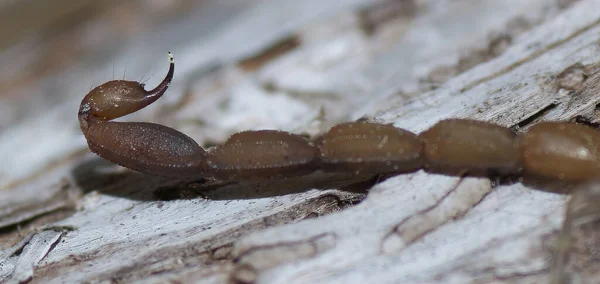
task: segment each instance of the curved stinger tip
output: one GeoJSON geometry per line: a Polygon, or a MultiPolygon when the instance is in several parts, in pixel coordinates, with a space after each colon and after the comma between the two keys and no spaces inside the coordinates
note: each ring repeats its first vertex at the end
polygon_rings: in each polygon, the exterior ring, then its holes
{"type": "Polygon", "coordinates": [[[174,63],[174,59],[173,55],[169,50],[168,54],[168,58],[170,63],[174,63]]]}

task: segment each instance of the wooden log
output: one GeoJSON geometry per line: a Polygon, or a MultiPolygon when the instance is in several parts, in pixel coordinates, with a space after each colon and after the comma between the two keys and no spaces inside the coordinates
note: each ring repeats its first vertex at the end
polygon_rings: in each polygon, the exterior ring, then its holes
{"type": "MultiPolygon", "coordinates": [[[[160,42],[159,50],[143,51],[149,41],[140,34],[117,50],[121,53],[83,71],[64,71],[80,80],[57,91],[61,104],[31,111],[28,118],[0,133],[0,155],[5,161],[0,169],[0,225],[6,231],[0,239],[0,280],[20,281],[31,275],[34,282],[78,282],[89,281],[219,283],[229,280],[268,283],[311,283],[315,282],[388,283],[548,282],[554,239],[562,221],[567,196],[534,190],[518,182],[499,185],[485,178],[461,178],[417,172],[390,178],[372,187],[369,177],[318,175],[264,183],[220,184],[146,176],[114,166],[89,153],[77,126],[76,109],[98,69],[105,72],[102,82],[110,79],[111,60],[118,62],[117,72],[126,60],[130,66],[127,77],[140,78],[150,62],[163,57],[168,48],[177,59],[176,79],[159,106],[126,119],[158,122],[178,129],[203,144],[221,143],[233,132],[249,129],[278,129],[314,135],[341,121],[366,117],[419,133],[440,120],[450,118],[473,118],[520,130],[542,120],[569,120],[580,114],[595,121],[594,108],[600,102],[597,42],[600,36],[600,3],[592,0],[548,2],[543,0],[477,1],[272,1],[246,3],[238,8],[209,4],[198,21],[212,28],[195,37],[191,18],[182,18],[179,33],[166,25],[153,32],[150,42],[160,42]]],[[[593,283],[600,278],[592,250],[578,250],[567,270],[581,280],[593,283]]],[[[593,238],[579,233],[580,245],[593,238]]]]}

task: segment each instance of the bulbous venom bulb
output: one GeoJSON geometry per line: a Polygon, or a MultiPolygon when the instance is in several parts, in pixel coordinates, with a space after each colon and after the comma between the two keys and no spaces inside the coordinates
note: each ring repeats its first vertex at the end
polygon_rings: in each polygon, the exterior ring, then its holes
{"type": "Polygon", "coordinates": [[[81,103],[78,115],[81,129],[85,136],[91,151],[106,159],[123,166],[138,171],[151,174],[180,177],[201,175],[204,165],[204,150],[192,139],[186,135],[174,129],[153,123],[135,122],[114,122],[110,120],[135,112],[154,102],[164,94],[173,79],[175,63],[172,55],[169,51],[169,69],[166,76],[158,86],[150,90],[145,90],[143,85],[138,82],[122,80],[113,80],[96,87],[85,96],[81,103]]]}

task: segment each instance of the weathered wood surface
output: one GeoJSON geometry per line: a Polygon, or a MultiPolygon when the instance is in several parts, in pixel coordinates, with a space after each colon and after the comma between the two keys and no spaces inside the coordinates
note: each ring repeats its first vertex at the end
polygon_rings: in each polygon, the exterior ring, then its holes
{"type": "MultiPolygon", "coordinates": [[[[53,87],[59,102],[47,110],[22,107],[28,118],[4,127],[0,135],[0,155],[4,162],[0,169],[0,225],[4,229],[0,243],[0,279],[7,282],[67,282],[96,281],[220,283],[229,280],[270,283],[547,283],[554,239],[562,221],[566,196],[534,190],[519,183],[496,186],[488,179],[450,177],[419,172],[390,178],[372,187],[371,179],[315,175],[293,180],[254,184],[195,184],[188,186],[182,181],[142,175],[119,168],[87,152],[75,118],[78,103],[91,86],[111,78],[113,65],[119,77],[127,64],[127,78],[140,78],[151,65],[151,73],[166,72],[166,49],[176,54],[176,79],[166,97],[152,107],[126,119],[159,122],[182,130],[202,144],[221,143],[231,132],[247,129],[274,128],[315,135],[337,122],[365,116],[419,133],[442,118],[459,117],[492,121],[502,125],[525,127],[538,120],[568,120],[579,114],[595,119],[595,107],[600,101],[600,73],[595,66],[600,62],[600,1],[492,1],[273,1],[207,5],[199,14],[134,38],[120,48],[118,54],[92,67],[71,68],[61,74],[60,86],[54,86],[56,76],[41,81],[39,87],[53,87]],[[561,71],[580,63],[588,74],[586,81],[568,88],[561,71]],[[291,48],[274,59],[261,52],[277,44],[291,48]]],[[[583,284],[599,280],[593,235],[586,240],[593,245],[578,249],[569,268],[583,284]]],[[[162,76],[156,75],[146,83],[151,86],[162,76]]]]}

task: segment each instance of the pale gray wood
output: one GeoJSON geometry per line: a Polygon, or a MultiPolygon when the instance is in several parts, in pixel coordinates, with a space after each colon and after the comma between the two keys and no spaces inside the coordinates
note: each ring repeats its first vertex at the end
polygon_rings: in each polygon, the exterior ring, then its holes
{"type": "MultiPolygon", "coordinates": [[[[463,283],[471,281],[502,283],[529,281],[545,283],[551,255],[541,241],[553,231],[557,230],[563,217],[565,196],[535,191],[520,184],[498,187],[493,191],[481,189],[490,186],[470,179],[448,178],[418,173],[394,178],[376,186],[362,204],[335,215],[256,233],[237,243],[236,254],[242,255],[242,262],[253,263],[263,246],[277,254],[271,247],[278,244],[285,248],[288,243],[311,242],[311,238],[326,234],[335,235],[336,243],[308,258],[298,254],[293,261],[280,262],[273,256],[273,262],[259,267],[258,281],[270,283],[346,282],[411,283],[463,283]],[[463,185],[465,193],[457,193],[463,185]]],[[[392,120],[398,126],[419,132],[443,118],[460,117],[483,119],[511,126],[552,103],[559,104],[544,119],[555,120],[568,119],[579,113],[589,113],[598,102],[598,73],[594,74],[585,84],[584,93],[560,92],[553,81],[556,75],[574,63],[598,63],[597,43],[599,31],[598,18],[593,11],[597,8],[598,2],[583,2],[536,29],[525,34],[502,55],[450,80],[442,87],[406,102],[404,98],[396,98],[387,104],[404,104],[381,112],[378,117],[384,120],[392,120]]]]}
{"type": "Polygon", "coordinates": [[[18,257],[15,264],[15,268],[11,276],[9,283],[22,283],[28,281],[33,277],[34,269],[38,264],[46,255],[56,243],[59,240],[62,233],[50,230],[46,230],[34,235],[28,243],[23,249],[22,253],[18,257]]]}
{"type": "MultiPolygon", "coordinates": [[[[550,256],[542,241],[555,233],[561,224],[566,196],[534,191],[518,183],[493,187],[488,179],[446,177],[419,172],[392,178],[371,188],[366,199],[356,206],[339,205],[361,200],[363,194],[336,190],[361,179],[314,175],[289,181],[231,185],[203,193],[208,197],[159,201],[152,192],[162,186],[181,187],[181,181],[132,174],[83,152],[86,147],[75,120],[75,109],[90,82],[79,82],[65,89],[65,103],[0,135],[0,156],[19,165],[2,167],[0,224],[7,227],[60,208],[78,208],[74,215],[49,225],[64,230],[60,240],[34,269],[34,281],[54,283],[88,281],[160,282],[170,280],[187,282],[221,283],[231,278],[268,283],[391,283],[546,282],[550,256]],[[36,130],[36,141],[28,142],[32,128],[36,130]],[[61,162],[51,167],[45,167],[56,158],[61,162]]],[[[563,11],[562,1],[462,1],[413,1],[412,12],[380,27],[375,35],[365,35],[358,10],[369,6],[368,1],[264,1],[252,4],[202,37],[171,48],[175,55],[177,80],[159,105],[127,119],[158,121],[182,130],[201,143],[223,141],[230,133],[244,129],[275,128],[315,135],[337,121],[365,116],[418,132],[447,117],[477,118],[512,127],[553,103],[557,105],[540,119],[567,119],[576,114],[590,113],[599,99],[596,72],[585,83],[585,92],[568,92],[557,87],[555,77],[574,63],[590,64],[600,62],[597,47],[600,3],[592,0],[576,2],[563,11]],[[304,42],[298,47],[253,72],[244,72],[234,63],[293,33],[304,42]],[[497,34],[507,34],[512,40],[500,55],[489,50],[472,68],[460,69],[461,59],[479,56],[497,34]],[[432,80],[436,71],[452,69],[447,80],[432,80]],[[515,18],[526,24],[514,26],[515,18]]],[[[153,85],[165,73],[166,60],[143,52],[143,41],[132,40],[117,61],[155,62],[156,75],[147,85],[153,85]]],[[[7,278],[20,268],[13,246],[4,248],[0,277],[7,278]]],[[[146,66],[129,67],[133,78],[140,77],[146,66]]],[[[25,243],[37,246],[39,235],[50,231],[42,231],[25,243]]],[[[96,76],[101,71],[87,70],[83,76],[96,76]]],[[[111,62],[100,68],[110,75],[111,62]]],[[[598,277],[590,274],[581,276],[590,282],[598,277]]]]}

